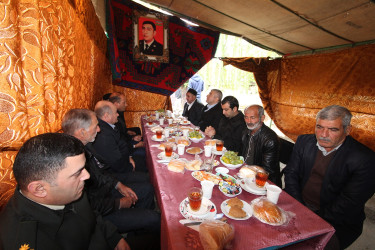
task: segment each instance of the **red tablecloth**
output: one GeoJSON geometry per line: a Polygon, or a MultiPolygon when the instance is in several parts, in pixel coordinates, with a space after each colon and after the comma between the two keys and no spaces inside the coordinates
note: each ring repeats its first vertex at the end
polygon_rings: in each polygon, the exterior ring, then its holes
{"type": "MultiPolygon", "coordinates": [[[[335,231],[333,227],[283,191],[280,196],[278,206],[284,210],[293,213],[294,215],[287,225],[277,226],[270,226],[259,221],[253,216],[247,220],[242,221],[234,220],[228,218],[228,223],[234,226],[235,230],[235,237],[232,243],[233,249],[257,249],[268,248],[270,249],[289,245],[287,249],[324,249],[324,247],[335,231]]],[[[194,179],[191,175],[191,171],[185,171],[185,173],[175,173],[168,170],[166,165],[158,162],[157,154],[163,151],[150,145],[161,144],[150,139],[154,134],[146,124],[145,118],[142,122],[143,135],[146,146],[147,160],[151,180],[154,186],[157,199],[161,212],[162,223],[161,224],[161,249],[203,249],[199,239],[199,233],[179,223],[179,220],[184,219],[179,210],[179,205],[183,199],[187,197],[186,191],[193,186],[200,187],[200,182],[194,179]]],[[[220,204],[228,198],[215,186],[213,191],[211,200],[216,206],[218,213],[221,213],[220,204]]],[[[254,199],[260,196],[244,191],[237,197],[249,203],[254,199]]],[[[197,143],[192,143],[191,146],[197,146],[203,148],[204,141],[197,143]]],[[[193,159],[194,155],[186,154],[181,157],[189,159],[193,159]]],[[[229,171],[231,175],[236,174],[238,169],[229,171]]],[[[205,159],[203,152],[200,156],[205,159]]]]}

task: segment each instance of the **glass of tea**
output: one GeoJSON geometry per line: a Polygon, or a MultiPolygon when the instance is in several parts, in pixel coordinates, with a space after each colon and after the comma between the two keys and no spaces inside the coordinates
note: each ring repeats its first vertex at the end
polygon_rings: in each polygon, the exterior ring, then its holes
{"type": "Polygon", "coordinates": [[[220,140],[217,140],[216,143],[216,151],[222,151],[224,146],[224,142],[220,140]]]}
{"type": "Polygon", "coordinates": [[[162,135],[163,131],[161,130],[157,130],[156,133],[156,137],[157,139],[161,139],[162,137],[162,135]]]}
{"type": "Polygon", "coordinates": [[[269,174],[268,172],[263,169],[258,169],[256,173],[255,180],[256,186],[261,188],[264,187],[265,184],[268,178],[269,174]]]}
{"type": "Polygon", "coordinates": [[[189,190],[188,194],[189,204],[192,211],[197,211],[200,209],[202,200],[203,193],[201,188],[195,187],[194,187],[190,189],[189,190]]]}
{"type": "Polygon", "coordinates": [[[170,157],[172,156],[173,146],[171,143],[165,143],[164,145],[165,151],[165,155],[166,157],[170,157]]]}

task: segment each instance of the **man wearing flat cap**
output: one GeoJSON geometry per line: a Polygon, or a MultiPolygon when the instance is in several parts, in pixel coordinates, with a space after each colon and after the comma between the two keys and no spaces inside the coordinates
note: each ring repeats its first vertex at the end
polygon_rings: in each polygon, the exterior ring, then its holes
{"type": "Polygon", "coordinates": [[[187,101],[184,106],[183,116],[188,118],[189,121],[196,126],[197,126],[200,120],[202,111],[204,105],[197,100],[197,91],[191,88],[187,91],[186,96],[186,101],[187,101]]]}

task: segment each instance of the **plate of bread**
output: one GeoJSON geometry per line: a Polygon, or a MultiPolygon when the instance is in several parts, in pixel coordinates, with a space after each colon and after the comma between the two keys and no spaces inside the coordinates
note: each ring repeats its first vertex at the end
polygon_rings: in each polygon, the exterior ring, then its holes
{"type": "Polygon", "coordinates": [[[190,154],[201,154],[203,151],[204,150],[198,147],[192,147],[187,149],[186,148],[186,152],[190,154]]]}
{"type": "Polygon", "coordinates": [[[251,204],[253,211],[253,215],[260,221],[266,224],[276,226],[284,224],[286,221],[286,215],[285,211],[284,211],[275,204],[266,199],[266,197],[255,198],[251,203],[251,204]]]}
{"type": "Polygon", "coordinates": [[[253,210],[251,206],[246,202],[237,198],[231,198],[233,199],[228,199],[222,202],[221,207],[221,211],[228,217],[234,220],[245,220],[249,219],[252,215],[253,214],[253,210]]]}

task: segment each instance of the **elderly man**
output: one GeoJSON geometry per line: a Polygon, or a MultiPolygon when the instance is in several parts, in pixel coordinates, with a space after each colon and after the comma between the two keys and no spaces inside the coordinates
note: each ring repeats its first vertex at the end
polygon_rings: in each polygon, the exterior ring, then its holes
{"type": "Polygon", "coordinates": [[[201,117],[199,124],[200,130],[205,131],[206,128],[210,126],[217,130],[219,125],[220,120],[224,117],[223,112],[221,105],[222,93],[220,90],[216,89],[212,89],[208,95],[207,94],[206,100],[207,104],[203,109],[201,117]]]}
{"type": "Polygon", "coordinates": [[[96,216],[92,210],[86,196],[82,195],[85,181],[91,176],[85,169],[85,163],[84,146],[79,140],[69,135],[47,133],[32,138],[25,142],[16,157],[13,168],[14,175],[18,184],[14,194],[0,215],[0,249],[8,250],[15,249],[64,249],[68,250],[95,249],[130,249],[126,242],[117,231],[116,227],[110,223],[102,220],[100,216],[96,216]]]}
{"type": "MultiPolygon", "coordinates": [[[[160,223],[160,215],[156,212],[149,209],[154,209],[154,194],[152,185],[148,182],[129,183],[128,187],[124,185],[129,179],[126,174],[117,174],[116,178],[105,171],[107,166],[96,158],[87,146],[88,143],[94,141],[97,134],[100,130],[96,116],[94,112],[86,109],[71,109],[63,116],[62,127],[64,132],[73,136],[80,140],[86,147],[86,168],[92,177],[86,181],[86,189],[90,203],[93,209],[98,211],[104,218],[112,222],[118,228],[121,233],[127,233],[133,231],[141,231],[152,232],[155,234],[156,242],[159,237],[160,223]]],[[[130,238],[129,243],[133,249],[141,247],[140,242],[135,239],[130,238]]]]}
{"type": "Polygon", "coordinates": [[[264,124],[265,115],[263,107],[259,105],[251,105],[246,108],[244,112],[244,117],[247,127],[243,133],[242,138],[243,148],[242,155],[244,156],[246,164],[251,165],[257,165],[263,167],[269,174],[269,179],[281,188],[281,179],[279,157],[279,139],[276,133],[264,124]]]}
{"type": "Polygon", "coordinates": [[[352,115],[344,106],[333,105],[324,108],[316,115],[315,135],[302,135],[298,137],[290,160],[285,169],[285,191],[298,200],[331,224],[337,230],[329,245],[330,249],[343,249],[347,247],[359,237],[362,232],[363,222],[365,218],[364,208],[365,202],[375,194],[375,153],[354,139],[349,135],[351,128],[350,122],[352,115]]]}
{"type": "Polygon", "coordinates": [[[115,125],[118,120],[118,115],[116,107],[114,104],[108,101],[99,101],[95,107],[95,112],[98,118],[100,131],[96,137],[95,141],[91,143],[93,147],[96,151],[110,168],[111,172],[116,173],[125,173],[135,171],[145,172],[146,166],[144,157],[136,156],[133,157],[130,153],[128,145],[125,139],[122,138],[120,133],[115,125]]]}
{"type": "Polygon", "coordinates": [[[190,122],[194,125],[197,126],[200,120],[203,107],[204,107],[203,104],[198,101],[196,95],[197,97],[197,91],[193,89],[189,89],[186,94],[186,101],[187,101],[184,106],[184,110],[182,116],[187,117],[190,122]]]}
{"type": "Polygon", "coordinates": [[[243,132],[246,128],[246,124],[244,120],[244,116],[242,112],[238,110],[239,106],[239,102],[235,97],[231,96],[227,96],[222,100],[221,104],[224,116],[221,120],[217,131],[212,127],[210,126],[206,128],[205,133],[208,136],[212,138],[223,140],[227,150],[235,151],[242,155],[242,143],[241,141],[243,132]]]}

